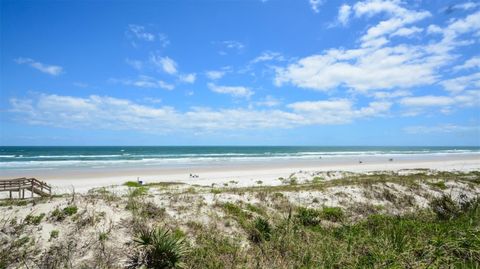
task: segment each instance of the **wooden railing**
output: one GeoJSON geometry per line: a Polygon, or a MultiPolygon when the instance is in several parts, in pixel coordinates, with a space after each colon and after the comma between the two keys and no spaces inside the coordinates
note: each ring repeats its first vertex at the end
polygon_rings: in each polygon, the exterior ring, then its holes
{"type": "Polygon", "coordinates": [[[41,196],[51,196],[51,187],[46,183],[42,181],[38,180],[34,178],[17,178],[15,179],[6,179],[0,180],[0,191],[10,191],[10,198],[12,198],[12,192],[18,192],[18,197],[23,199],[25,196],[25,190],[31,191],[31,197],[33,197],[34,193],[41,196]]]}

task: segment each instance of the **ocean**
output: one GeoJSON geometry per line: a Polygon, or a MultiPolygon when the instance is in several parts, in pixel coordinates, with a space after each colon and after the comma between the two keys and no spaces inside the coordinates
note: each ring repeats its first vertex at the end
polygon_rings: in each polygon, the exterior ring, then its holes
{"type": "Polygon", "coordinates": [[[13,170],[73,168],[102,168],[154,166],[175,166],[204,165],[214,163],[251,162],[279,160],[334,158],[345,157],[380,156],[391,157],[420,155],[425,156],[433,155],[464,154],[480,154],[480,147],[384,147],[346,146],[336,147],[314,146],[72,146],[32,147],[2,146],[0,150],[0,170],[13,170]]]}

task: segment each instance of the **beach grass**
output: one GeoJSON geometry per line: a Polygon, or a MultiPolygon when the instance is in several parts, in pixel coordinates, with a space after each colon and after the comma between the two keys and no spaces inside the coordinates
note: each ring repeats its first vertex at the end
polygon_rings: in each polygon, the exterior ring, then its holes
{"type": "Polygon", "coordinates": [[[0,219],[1,234],[0,239],[0,268],[15,268],[25,266],[47,268],[119,268],[145,266],[149,268],[478,268],[480,259],[480,172],[442,172],[418,169],[407,173],[387,171],[361,174],[347,173],[343,176],[329,179],[315,175],[305,181],[293,174],[277,186],[258,184],[248,187],[195,186],[161,182],[138,186],[117,187],[125,192],[116,193],[115,188],[100,188],[87,193],[53,198],[44,203],[29,202],[0,207],[4,217],[0,219]]]}

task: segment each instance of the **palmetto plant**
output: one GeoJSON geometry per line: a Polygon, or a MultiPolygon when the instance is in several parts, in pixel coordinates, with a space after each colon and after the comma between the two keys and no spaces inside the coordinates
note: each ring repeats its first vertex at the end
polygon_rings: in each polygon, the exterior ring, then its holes
{"type": "Polygon", "coordinates": [[[164,268],[182,268],[183,264],[182,259],[183,259],[187,249],[183,238],[174,235],[168,230],[158,227],[156,228],[145,228],[140,230],[137,238],[134,239],[134,243],[136,244],[136,248],[134,252],[130,257],[127,268],[153,268],[157,269],[164,268]]]}

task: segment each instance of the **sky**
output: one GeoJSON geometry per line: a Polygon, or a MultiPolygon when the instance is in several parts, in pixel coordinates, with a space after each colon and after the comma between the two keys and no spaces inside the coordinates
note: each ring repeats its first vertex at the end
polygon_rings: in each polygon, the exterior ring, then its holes
{"type": "Polygon", "coordinates": [[[0,13],[0,145],[406,145],[431,145],[480,146],[480,2],[472,1],[392,0],[338,1],[319,0],[167,1],[2,1],[0,13]]]}

